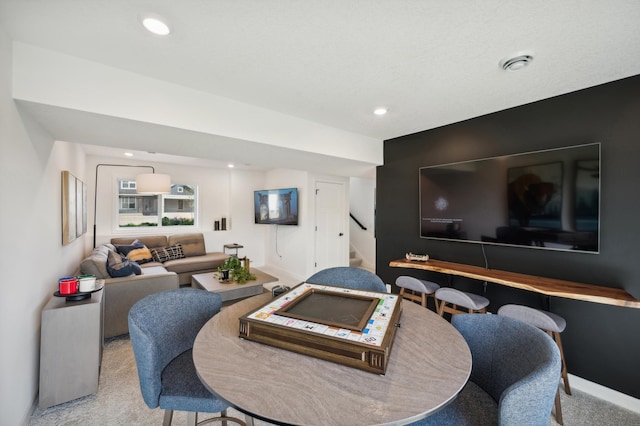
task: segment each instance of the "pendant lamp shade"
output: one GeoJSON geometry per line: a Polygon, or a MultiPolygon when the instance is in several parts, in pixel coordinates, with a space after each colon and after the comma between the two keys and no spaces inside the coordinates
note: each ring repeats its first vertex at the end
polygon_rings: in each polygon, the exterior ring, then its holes
{"type": "Polygon", "coordinates": [[[143,195],[164,194],[169,194],[171,191],[171,181],[169,175],[152,173],[150,174],[140,174],[136,176],[136,192],[143,195]]]}

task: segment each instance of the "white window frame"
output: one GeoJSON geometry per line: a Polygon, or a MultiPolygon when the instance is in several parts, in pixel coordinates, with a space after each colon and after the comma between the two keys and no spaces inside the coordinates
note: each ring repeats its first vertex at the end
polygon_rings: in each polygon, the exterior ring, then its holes
{"type": "Polygon", "coordinates": [[[124,178],[118,178],[119,183],[116,187],[116,206],[114,225],[116,231],[122,231],[134,229],[141,230],[177,229],[193,229],[198,227],[199,197],[199,190],[197,185],[181,183],[172,185],[176,193],[180,194],[184,194],[184,186],[188,186],[194,189],[193,202],[193,225],[163,225],[162,220],[165,215],[165,199],[181,197],[181,195],[171,194],[162,194],[156,195],[157,215],[152,217],[157,217],[157,226],[120,226],[120,220],[121,210],[131,208],[127,206],[123,208],[122,201],[126,198],[134,198],[135,209],[140,208],[143,204],[141,197],[151,197],[149,196],[141,196],[137,194],[121,194],[119,190],[128,190],[135,189],[135,180],[124,178]]]}

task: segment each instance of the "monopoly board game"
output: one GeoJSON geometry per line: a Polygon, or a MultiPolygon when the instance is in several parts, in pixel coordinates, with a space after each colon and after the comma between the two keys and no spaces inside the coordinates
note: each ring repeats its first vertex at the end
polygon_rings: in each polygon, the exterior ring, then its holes
{"type": "Polygon", "coordinates": [[[240,337],[246,339],[308,355],[375,373],[385,374],[391,350],[402,311],[402,299],[395,294],[308,283],[302,283],[259,308],[248,313],[240,318],[240,337]]]}

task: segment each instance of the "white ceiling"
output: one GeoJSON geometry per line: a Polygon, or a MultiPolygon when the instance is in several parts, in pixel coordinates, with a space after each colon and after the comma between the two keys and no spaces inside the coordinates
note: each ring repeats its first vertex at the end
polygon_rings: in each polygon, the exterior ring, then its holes
{"type": "Polygon", "coordinates": [[[523,1],[339,0],[306,1],[294,0],[230,0],[226,1],[176,0],[83,0],[0,0],[0,22],[12,39],[174,83],[381,140],[429,129],[634,75],[640,74],[640,0],[606,0],[523,1]],[[149,34],[140,26],[139,17],[150,12],[166,18],[174,30],[166,39],[149,34]],[[530,66],[515,73],[501,70],[499,60],[522,51],[535,56],[530,66]],[[390,113],[381,117],[372,114],[374,107],[386,106],[390,113]]]}

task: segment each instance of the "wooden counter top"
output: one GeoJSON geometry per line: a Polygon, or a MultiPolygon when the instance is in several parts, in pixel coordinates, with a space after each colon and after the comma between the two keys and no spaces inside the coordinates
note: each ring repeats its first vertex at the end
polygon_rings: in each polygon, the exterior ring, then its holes
{"type": "Polygon", "coordinates": [[[390,267],[409,268],[433,271],[453,275],[462,276],[478,280],[490,282],[552,296],[619,306],[636,308],[640,308],[640,301],[622,289],[605,287],[530,275],[491,269],[470,265],[442,261],[430,259],[424,262],[400,259],[389,262],[390,267]]]}

